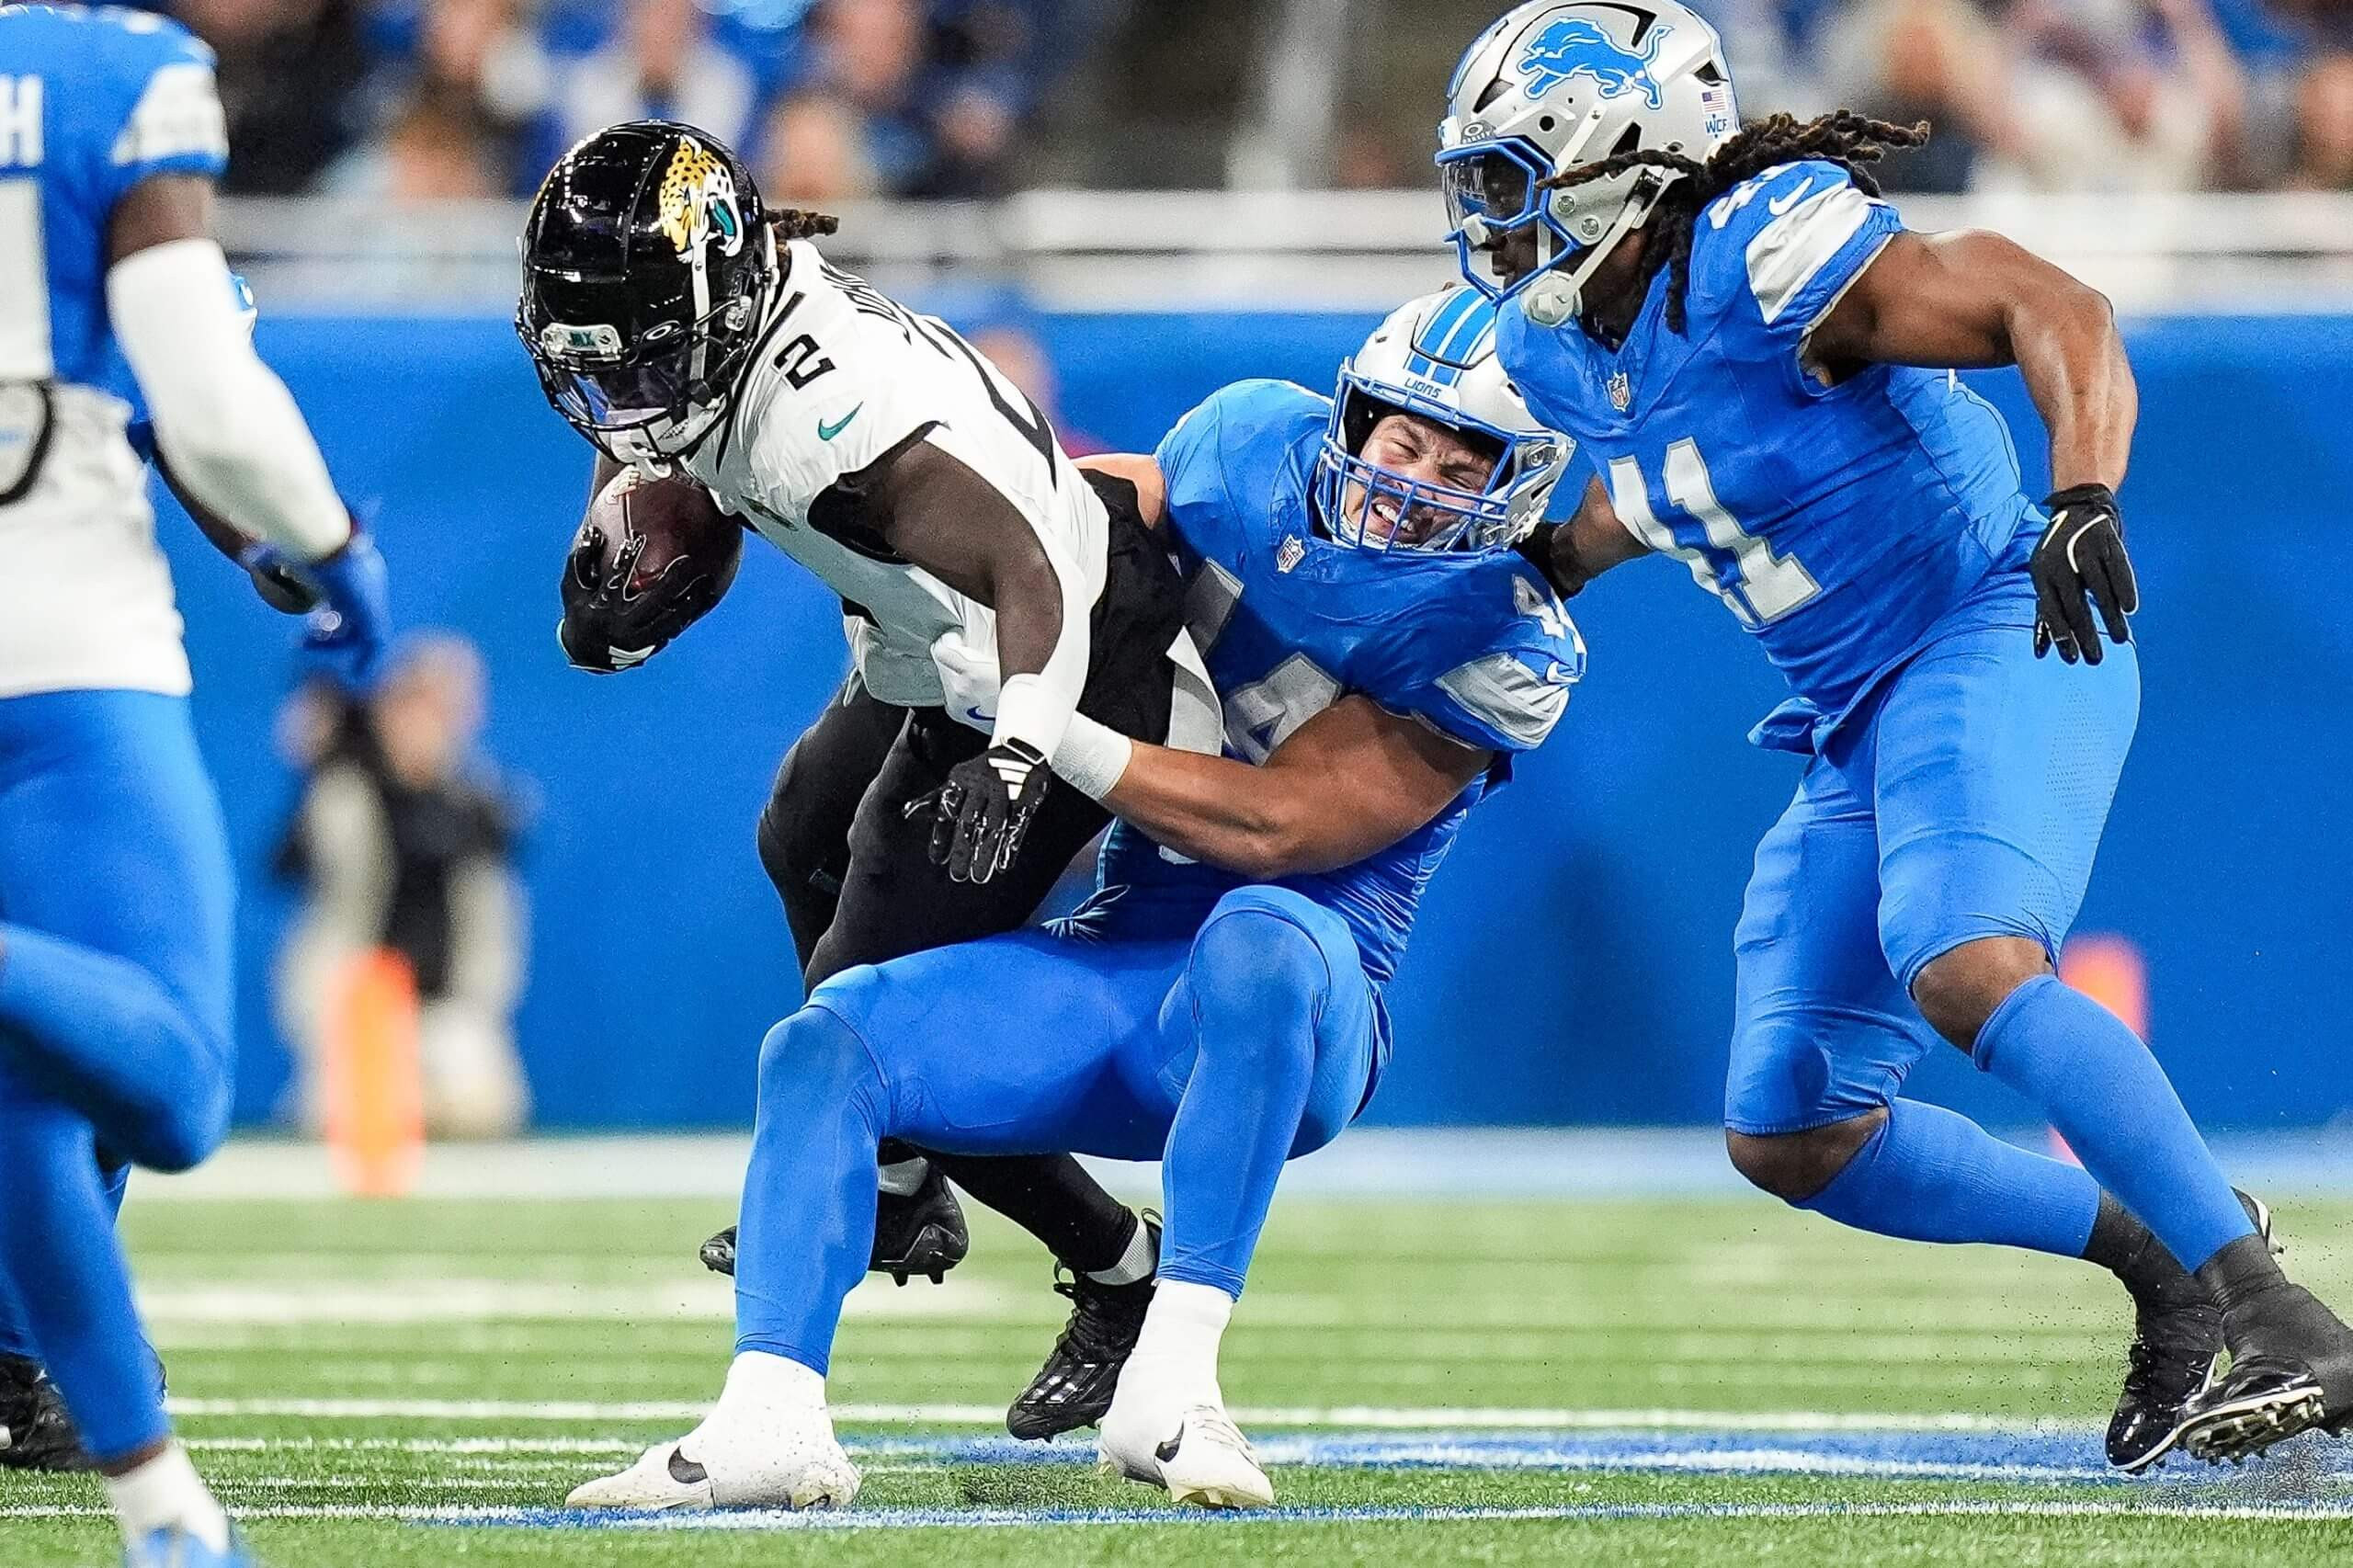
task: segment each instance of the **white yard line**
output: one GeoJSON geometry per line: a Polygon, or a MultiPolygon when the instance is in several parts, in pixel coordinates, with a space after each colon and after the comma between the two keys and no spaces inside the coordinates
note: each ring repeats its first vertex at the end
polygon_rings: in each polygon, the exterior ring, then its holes
{"type": "MultiPolygon", "coordinates": [[[[1707,1429],[1748,1432],[1973,1432],[2074,1433],[2089,1429],[2081,1424],[2009,1419],[1949,1413],[1921,1414],[1474,1407],[1241,1407],[1233,1412],[1238,1420],[1257,1426],[1447,1431],[1477,1430],[1707,1429]]],[[[548,1424],[699,1421],[708,1411],[708,1403],[665,1401],[610,1402],[402,1399],[173,1399],[172,1413],[189,1417],[324,1419],[506,1420],[548,1424]]],[[[1002,1407],[994,1404],[846,1403],[832,1405],[834,1416],[844,1425],[996,1426],[1005,1419],[1002,1407]]]]}
{"type": "MultiPolygon", "coordinates": [[[[570,1529],[742,1530],[1033,1528],[1042,1526],[1110,1526],[1190,1525],[1226,1528],[1337,1522],[1450,1522],[1877,1519],[1969,1517],[2049,1519],[2098,1518],[2189,1521],[2300,1522],[2353,1520],[2353,1504],[2318,1502],[2207,1506],[2094,1501],[2004,1502],[1948,1501],[1912,1503],[1729,1504],[1725,1503],[1578,1505],[1487,1508],[1392,1506],[1279,1508],[1258,1514],[1230,1514],[983,1508],[944,1510],[882,1508],[830,1513],[738,1512],[608,1517],[510,1506],[449,1507],[352,1505],[278,1505],[237,1509],[244,1519],[405,1522],[455,1526],[529,1526],[570,1529]]],[[[0,1505],[0,1519],[94,1519],[108,1517],[108,1509],[96,1505],[0,1505]]]]}
{"type": "MultiPolygon", "coordinates": [[[[637,1286],[491,1278],[445,1278],[368,1287],[298,1280],[151,1286],[139,1293],[143,1318],[164,1329],[214,1325],[242,1328],[351,1324],[381,1327],[496,1322],[642,1321],[733,1323],[735,1307],[732,1283],[719,1277],[682,1276],[674,1281],[637,1286]]],[[[845,1316],[861,1320],[1017,1322],[1043,1320],[1049,1312],[1026,1292],[979,1281],[960,1281],[956,1291],[868,1287],[853,1290],[845,1304],[845,1316]]]]}

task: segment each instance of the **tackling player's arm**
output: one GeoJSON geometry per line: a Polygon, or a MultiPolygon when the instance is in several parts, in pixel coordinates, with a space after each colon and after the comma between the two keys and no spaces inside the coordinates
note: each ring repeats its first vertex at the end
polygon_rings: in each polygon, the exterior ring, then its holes
{"type": "Polygon", "coordinates": [[[1389,846],[1430,822],[1495,760],[1493,752],[1451,739],[1415,719],[1394,714],[1361,696],[1345,698],[1302,723],[1261,766],[1134,742],[1081,717],[1054,761],[1058,772],[1155,840],[1188,857],[1260,881],[1337,869],[1389,846]]]}
{"type": "Polygon", "coordinates": [[[229,268],[211,231],[212,183],[198,175],[158,174],[133,185],[113,208],[108,229],[108,306],[112,324],[152,413],[160,457],[173,481],[214,524],[261,541],[241,547],[239,557],[258,577],[283,569],[300,577],[324,602],[307,641],[337,675],[358,686],[370,682],[382,657],[388,618],[383,562],[365,537],[357,533],[299,410],[283,384],[256,356],[224,281],[229,268]]]}
{"type": "Polygon", "coordinates": [[[1152,454],[1104,453],[1075,460],[1075,465],[1083,471],[1097,472],[1130,483],[1135,489],[1139,516],[1147,528],[1158,528],[1165,519],[1167,506],[1166,482],[1158,461],[1152,454]]]}
{"type": "Polygon", "coordinates": [[[2050,433],[2054,492],[2043,504],[2052,519],[2031,566],[2040,605],[2036,639],[2038,653],[2055,644],[2063,659],[2099,663],[2102,649],[2088,601],[2115,642],[2130,641],[2126,617],[2138,608],[2137,585],[2123,543],[2113,488],[2124,478],[2137,413],[2137,389],[2109,303],[2100,293],[2000,235],[1979,231],[1931,235],[1903,232],[1893,236],[1814,327],[1808,340],[1808,357],[1834,378],[1872,363],[1971,369],[2017,364],[2050,433]]]}
{"type": "Polygon", "coordinates": [[[993,485],[948,452],[920,439],[905,447],[881,472],[874,488],[875,513],[883,540],[903,557],[994,610],[1001,682],[990,746],[982,756],[957,766],[940,793],[926,801],[936,817],[932,855],[955,880],[984,882],[1011,864],[1052,775],[1048,765],[1076,712],[1090,658],[1090,622],[1084,572],[993,485]]]}

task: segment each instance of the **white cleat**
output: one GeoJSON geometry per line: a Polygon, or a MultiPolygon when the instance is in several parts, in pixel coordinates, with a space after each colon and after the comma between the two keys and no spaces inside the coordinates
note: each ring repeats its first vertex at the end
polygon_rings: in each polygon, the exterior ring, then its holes
{"type": "Polygon", "coordinates": [[[820,1409],[804,1412],[789,1425],[753,1433],[738,1429],[714,1433],[708,1424],[684,1438],[654,1446],[625,1471],[580,1484],[566,1498],[566,1506],[647,1511],[704,1511],[725,1508],[835,1509],[849,1506],[860,1488],[860,1474],[834,1437],[828,1416],[820,1409]]]}
{"type": "Polygon", "coordinates": [[[1118,1395],[1101,1425],[1099,1444],[1103,1471],[1165,1489],[1174,1503],[1219,1509],[1270,1507],[1275,1498],[1271,1483],[1257,1462],[1247,1441],[1219,1404],[1199,1403],[1185,1408],[1172,1417],[1125,1420],[1118,1395]]]}

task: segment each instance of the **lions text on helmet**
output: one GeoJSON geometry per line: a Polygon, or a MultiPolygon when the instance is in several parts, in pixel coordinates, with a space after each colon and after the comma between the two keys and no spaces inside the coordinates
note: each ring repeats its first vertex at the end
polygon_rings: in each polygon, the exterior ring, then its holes
{"type": "Polygon", "coordinates": [[[1739,118],[1720,39],[1705,20],[1673,0],[1634,5],[1540,0],[1513,9],[1473,41],[1450,79],[1438,156],[1451,230],[1466,279],[1495,299],[1507,298],[1542,281],[1528,303],[1531,313],[1556,323],[1576,313],[1583,287],[1620,240],[1644,222],[1665,188],[1682,176],[1673,168],[1635,167],[1604,178],[1553,188],[1544,183],[1581,165],[1639,150],[1663,151],[1702,161],[1738,130],[1739,118]]]}
{"type": "Polygon", "coordinates": [[[1511,545],[1526,536],[1540,520],[1574,445],[1538,424],[1503,371],[1494,351],[1495,302],[1458,286],[1410,302],[1392,314],[1340,371],[1330,424],[1319,459],[1317,503],[1331,535],[1340,542],[1373,550],[1478,550],[1511,545]]]}

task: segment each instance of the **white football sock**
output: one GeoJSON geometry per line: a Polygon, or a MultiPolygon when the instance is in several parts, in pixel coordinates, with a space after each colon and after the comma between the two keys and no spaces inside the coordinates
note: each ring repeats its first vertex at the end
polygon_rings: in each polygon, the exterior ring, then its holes
{"type": "Polygon", "coordinates": [[[1154,1387],[1195,1403],[1205,1397],[1222,1403],[1217,1376],[1220,1343],[1235,1304],[1233,1299],[1218,1288],[1185,1281],[1161,1281],[1143,1324],[1129,1366],[1141,1366],[1154,1387]]]}
{"type": "Polygon", "coordinates": [[[1157,1247],[1152,1228],[1137,1214],[1130,1241],[1119,1260],[1108,1268],[1089,1272],[1086,1277],[1097,1283],[1113,1287],[1131,1285],[1152,1278],[1157,1267],[1157,1247]]]}
{"type": "Polygon", "coordinates": [[[758,1351],[740,1351],[731,1365],[722,1392],[704,1426],[721,1423],[760,1426],[813,1411],[825,1409],[825,1380],[814,1370],[783,1357],[758,1351]]]}
{"type": "Polygon", "coordinates": [[[184,1449],[175,1440],[160,1453],[120,1477],[103,1477],[126,1542],[134,1545],[157,1530],[176,1526],[219,1553],[228,1551],[230,1519],[195,1470],[184,1449]]]}

